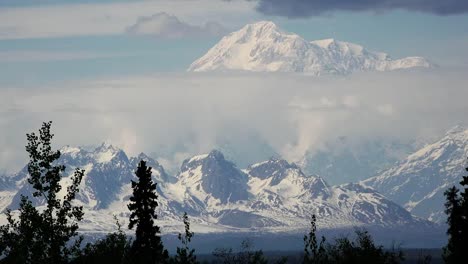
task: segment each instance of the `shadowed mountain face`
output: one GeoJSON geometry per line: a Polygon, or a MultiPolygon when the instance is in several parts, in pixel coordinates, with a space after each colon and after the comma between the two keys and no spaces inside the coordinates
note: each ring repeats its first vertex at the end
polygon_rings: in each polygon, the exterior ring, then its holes
{"type": "Polygon", "coordinates": [[[214,198],[219,199],[222,203],[235,202],[248,199],[248,190],[247,186],[248,176],[237,168],[233,163],[226,160],[221,152],[214,150],[202,158],[194,158],[185,160],[182,165],[181,170],[181,174],[193,174],[197,172],[201,173],[200,182],[204,192],[211,194],[214,198]]]}
{"type": "MultiPolygon", "coordinates": [[[[64,191],[69,176],[71,176],[76,168],[81,168],[86,170],[80,186],[80,191],[77,195],[78,199],[86,206],[95,210],[107,208],[117,197],[123,186],[128,184],[133,178],[137,163],[140,159],[148,160],[149,164],[153,165],[153,174],[157,181],[167,180],[169,179],[163,168],[155,161],[143,154],[136,158],[129,159],[123,150],[107,144],[104,144],[91,151],[79,148],[67,147],[62,148],[59,163],[66,165],[65,177],[61,181],[64,191]]],[[[32,191],[31,186],[23,179],[28,175],[26,166],[15,178],[24,177],[18,180],[18,186],[19,190],[13,198],[12,204],[12,208],[17,208],[22,195],[26,195],[32,198],[32,191]]],[[[36,205],[40,205],[45,202],[37,199],[32,199],[36,205]]]]}
{"type": "MultiPolygon", "coordinates": [[[[298,166],[281,159],[272,159],[252,165],[242,171],[233,163],[227,160],[221,152],[215,150],[207,154],[195,156],[185,160],[176,176],[169,176],[158,162],[144,154],[129,158],[122,150],[105,144],[93,150],[66,147],[61,150],[62,154],[60,161],[68,167],[61,183],[65,188],[74,169],[78,167],[86,170],[77,199],[78,203],[84,206],[86,218],[81,227],[84,232],[98,232],[114,230],[112,215],[117,215],[124,223],[128,216],[127,204],[132,193],[131,184],[137,164],[141,159],[146,160],[148,165],[152,167],[153,179],[158,183],[159,205],[157,209],[161,224],[169,233],[177,229],[183,212],[187,212],[192,216],[194,228],[200,233],[237,231],[286,232],[295,232],[307,228],[310,216],[316,213],[320,227],[329,228],[364,226],[395,227],[404,225],[414,228],[426,228],[432,224],[414,217],[404,209],[370,188],[357,184],[330,186],[320,177],[305,175],[298,166]]],[[[31,189],[25,181],[26,174],[25,169],[12,178],[8,191],[1,191],[2,210],[8,206],[16,209],[20,194],[30,195],[31,189]]],[[[45,202],[35,199],[35,204],[39,206],[45,202]]]]}

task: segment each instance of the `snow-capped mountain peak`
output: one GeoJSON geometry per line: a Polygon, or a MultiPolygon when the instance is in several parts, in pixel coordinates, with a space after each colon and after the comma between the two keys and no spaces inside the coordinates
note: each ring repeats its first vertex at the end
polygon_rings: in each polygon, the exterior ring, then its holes
{"type": "Polygon", "coordinates": [[[108,143],[104,143],[98,147],[93,151],[92,155],[94,156],[93,158],[97,160],[97,162],[101,163],[105,163],[109,162],[115,157],[120,154],[124,154],[122,150],[108,143]]]}
{"type": "MultiPolygon", "coordinates": [[[[147,165],[152,167],[153,177],[157,183],[158,201],[158,214],[166,230],[178,222],[183,212],[188,212],[193,218],[195,226],[201,227],[208,232],[245,231],[279,231],[293,232],[304,229],[308,224],[307,217],[314,213],[319,217],[322,226],[331,228],[371,224],[371,225],[388,226],[403,224],[421,224],[419,220],[414,218],[405,210],[371,189],[356,185],[330,187],[320,176],[306,176],[298,166],[285,160],[273,158],[250,166],[242,171],[232,162],[226,159],[220,151],[214,150],[207,154],[194,156],[185,160],[177,177],[168,176],[160,164],[155,160],[143,153],[135,157],[128,158],[124,151],[112,146],[101,146],[93,150],[69,147],[64,147],[60,163],[66,165],[67,169],[61,183],[65,187],[75,167],[86,169],[77,198],[77,203],[84,206],[86,219],[81,225],[83,231],[109,231],[113,229],[112,215],[116,214],[124,220],[128,215],[127,205],[132,192],[131,181],[136,179],[134,173],[140,160],[147,160],[147,165]],[[102,153],[111,153],[112,159],[101,159],[102,153]]],[[[7,207],[16,209],[21,195],[30,195],[32,189],[28,183],[16,187],[0,188],[0,211],[7,207]]],[[[23,170],[18,175],[25,179],[28,173],[23,170]]],[[[34,203],[40,206],[44,203],[38,200],[34,203]]]]}
{"type": "Polygon", "coordinates": [[[240,35],[245,34],[257,34],[257,36],[263,35],[267,35],[273,33],[281,33],[281,31],[274,22],[270,21],[259,21],[259,22],[248,24],[236,33],[240,35]]]}
{"type": "Polygon", "coordinates": [[[235,164],[225,159],[223,154],[217,150],[213,150],[208,154],[195,156],[184,161],[181,167],[181,172],[178,178],[183,182],[197,184],[197,192],[203,192],[208,195],[200,194],[205,197],[209,195],[217,199],[222,203],[237,202],[235,201],[246,200],[248,197],[247,186],[247,175],[237,168],[235,164]]]}
{"type": "Polygon", "coordinates": [[[226,71],[231,70],[265,72],[300,72],[313,75],[334,74],[348,74],[359,71],[385,71],[418,67],[429,68],[432,64],[422,57],[411,57],[393,60],[386,53],[370,51],[359,45],[330,39],[308,41],[296,34],[283,31],[271,21],[262,21],[252,24],[248,24],[241,29],[226,36],[203,56],[191,64],[188,70],[197,72],[208,71],[226,71]]]}
{"type": "Polygon", "coordinates": [[[272,158],[267,161],[251,165],[247,168],[246,172],[250,175],[257,178],[264,180],[270,178],[271,178],[270,185],[277,185],[290,174],[293,173],[302,177],[306,177],[297,165],[293,163],[289,163],[285,160],[281,159],[272,158]]]}

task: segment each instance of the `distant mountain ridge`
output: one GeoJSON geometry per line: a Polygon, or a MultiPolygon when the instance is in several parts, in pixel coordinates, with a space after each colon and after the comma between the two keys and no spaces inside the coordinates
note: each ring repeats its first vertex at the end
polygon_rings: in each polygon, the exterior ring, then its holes
{"type": "Polygon", "coordinates": [[[464,169],[468,166],[468,128],[461,126],[456,126],[450,130],[440,139],[426,146],[411,154],[405,159],[375,177],[363,181],[362,183],[379,191],[394,201],[402,205],[408,210],[414,214],[432,221],[439,222],[445,222],[446,216],[444,212],[444,203],[445,199],[443,193],[450,187],[454,185],[458,185],[462,178],[466,173],[464,169]]]}
{"type": "Polygon", "coordinates": [[[187,71],[197,72],[218,71],[234,71],[273,72],[299,72],[317,76],[326,74],[343,75],[361,71],[388,71],[415,68],[429,68],[435,66],[423,57],[409,57],[398,59],[393,59],[386,53],[370,51],[357,44],[329,39],[308,41],[296,34],[284,32],[271,21],[261,21],[256,23],[246,25],[241,29],[224,37],[204,55],[191,64],[187,71]]]}
{"type": "Polygon", "coordinates": [[[403,159],[408,155],[421,147],[413,141],[405,141],[389,140],[382,138],[374,139],[370,139],[360,142],[352,142],[352,140],[346,137],[340,137],[339,139],[324,143],[325,147],[306,153],[302,159],[296,162],[306,174],[317,174],[324,178],[327,182],[333,185],[361,181],[377,175],[383,170],[387,169],[403,159]]]}
{"type": "MultiPolygon", "coordinates": [[[[201,233],[250,231],[267,232],[294,232],[307,228],[310,216],[316,213],[321,228],[337,228],[359,226],[378,226],[382,227],[409,226],[416,228],[424,228],[432,224],[413,216],[407,211],[372,189],[359,184],[347,184],[336,186],[329,186],[320,176],[306,176],[298,166],[281,159],[272,159],[252,165],[244,170],[239,169],[235,164],[225,159],[222,153],[215,150],[207,154],[195,156],[184,161],[177,176],[169,176],[157,161],[142,153],[136,157],[128,157],[123,151],[106,143],[93,150],[70,147],[62,148],[61,160],[67,167],[66,175],[70,175],[75,167],[80,167],[86,170],[77,198],[79,203],[85,207],[85,219],[81,225],[82,232],[107,232],[115,229],[112,218],[115,213],[124,224],[128,217],[127,203],[132,192],[130,184],[139,159],[146,160],[153,169],[153,178],[158,184],[160,223],[166,232],[172,232],[178,228],[183,212],[187,212],[193,220],[194,229],[201,233]]],[[[1,211],[8,207],[17,208],[19,194],[31,194],[30,186],[24,181],[27,174],[24,169],[12,178],[9,185],[0,190],[1,211]]],[[[65,186],[70,178],[64,177],[61,182],[65,186]]],[[[41,206],[44,201],[34,200],[36,205],[41,206]]]]}

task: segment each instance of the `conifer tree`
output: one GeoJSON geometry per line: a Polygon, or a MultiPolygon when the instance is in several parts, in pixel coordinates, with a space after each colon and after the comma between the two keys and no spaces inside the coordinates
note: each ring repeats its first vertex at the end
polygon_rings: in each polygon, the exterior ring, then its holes
{"type": "MultiPolygon", "coordinates": [[[[460,183],[464,188],[461,193],[459,189],[454,186],[447,190],[444,194],[446,198],[445,211],[448,217],[447,220],[448,228],[447,233],[449,237],[448,243],[446,247],[444,247],[443,258],[446,263],[461,263],[466,253],[466,245],[468,245],[468,176],[464,176],[460,183]]],[[[468,171],[467,167],[465,171],[468,171]]]]}
{"type": "Polygon", "coordinates": [[[128,208],[131,212],[129,225],[129,229],[136,227],[136,231],[135,239],[132,245],[132,258],[135,263],[166,263],[168,260],[168,253],[163,246],[160,235],[160,228],[153,222],[158,218],[155,210],[158,205],[156,190],[156,183],[152,182],[151,173],[152,168],[146,166],[146,162],[142,160],[139,164],[136,172],[135,173],[138,181],[132,181],[133,194],[129,202],[128,208]]]}
{"type": "Polygon", "coordinates": [[[26,196],[21,196],[21,201],[19,207],[19,220],[14,219],[10,209],[5,210],[8,224],[0,227],[0,255],[6,256],[0,260],[0,263],[34,263],[34,256],[42,251],[42,246],[40,234],[37,228],[40,222],[40,217],[39,212],[35,209],[30,200],[28,200],[26,196]]]}
{"type": "Polygon", "coordinates": [[[175,264],[194,264],[198,263],[195,253],[195,249],[190,249],[189,245],[193,236],[194,236],[194,232],[190,231],[190,224],[187,213],[185,212],[183,216],[183,221],[185,229],[185,234],[183,234],[179,233],[178,238],[182,244],[182,247],[177,247],[177,254],[176,254],[171,262],[175,264]]]}
{"type": "Polygon", "coordinates": [[[61,189],[60,180],[65,169],[65,165],[59,165],[60,151],[52,150],[51,142],[54,136],[50,130],[52,122],[44,122],[38,134],[32,133],[27,135],[28,144],[26,148],[30,158],[28,165],[28,171],[29,175],[28,182],[34,189],[33,196],[45,202],[45,208],[41,211],[34,207],[28,197],[22,195],[19,212],[19,219],[14,218],[11,211],[7,211],[8,224],[0,228],[0,254],[5,256],[2,262],[19,263],[66,263],[74,250],[81,244],[81,238],[76,238],[74,246],[69,246],[70,240],[77,236],[78,223],[83,217],[82,207],[73,205],[73,202],[78,191],[78,187],[84,174],[84,170],[76,169],[64,197],[57,197],[61,189]]]}
{"type": "Polygon", "coordinates": [[[311,224],[311,228],[308,235],[309,236],[305,235],[303,239],[304,241],[304,255],[303,264],[312,264],[327,263],[327,256],[325,248],[325,237],[322,236],[320,243],[317,242],[316,233],[317,228],[316,225],[316,216],[312,214],[311,224]]]}

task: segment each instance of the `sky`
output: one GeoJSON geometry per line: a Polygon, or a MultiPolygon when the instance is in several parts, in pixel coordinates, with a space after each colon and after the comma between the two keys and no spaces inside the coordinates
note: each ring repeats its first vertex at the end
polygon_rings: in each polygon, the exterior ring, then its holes
{"type": "MultiPolygon", "coordinates": [[[[202,29],[206,22],[218,23],[227,32],[236,30],[246,24],[260,20],[272,20],[285,30],[294,32],[310,40],[332,38],[361,44],[371,50],[384,51],[394,57],[423,56],[442,66],[455,66],[466,65],[468,60],[468,17],[467,13],[444,15],[402,9],[349,11],[339,9],[333,12],[316,14],[304,17],[292,17],[260,12],[259,6],[263,1],[171,0],[139,1],[76,1],[72,1],[0,0],[0,68],[0,85],[31,84],[105,76],[159,72],[183,72],[191,62],[202,55],[221,38],[223,32],[210,34],[202,29]],[[165,33],[147,32],[143,34],[133,34],[128,30],[141,20],[162,13],[174,16],[183,24],[200,28],[194,33],[175,37],[165,33]]],[[[181,31],[180,27],[172,27],[167,31],[181,31]]]]}
{"type": "Polygon", "coordinates": [[[458,98],[466,93],[464,72],[468,66],[468,8],[465,0],[380,0],[376,1],[272,0],[161,0],[147,1],[77,0],[0,0],[0,114],[1,118],[0,165],[5,170],[16,169],[23,160],[24,134],[39,127],[41,121],[56,120],[59,131],[69,135],[58,141],[64,144],[93,144],[110,139],[132,153],[142,151],[155,152],[158,145],[191,142],[182,152],[192,153],[208,151],[217,135],[235,131],[230,137],[244,143],[252,134],[259,135],[281,154],[294,160],[319,141],[337,124],[346,121],[348,133],[363,134],[351,122],[356,120],[347,102],[356,101],[359,109],[368,109],[374,133],[385,133],[378,128],[391,121],[399,125],[391,135],[398,136],[398,128],[411,138],[421,134],[421,127],[440,132],[457,123],[464,123],[463,117],[468,111],[458,98]],[[309,40],[331,38],[361,44],[369,49],[389,53],[392,57],[423,56],[440,67],[431,74],[415,73],[411,75],[365,76],[374,80],[378,93],[365,97],[372,89],[363,76],[332,80],[308,80],[316,86],[323,81],[335,94],[326,96],[323,89],[314,88],[312,92],[305,89],[303,77],[293,76],[271,77],[286,86],[288,81],[299,85],[286,91],[271,82],[262,83],[262,77],[249,75],[231,76],[195,76],[186,72],[187,67],[228,33],[258,20],[271,20],[286,31],[296,33],[309,40]],[[333,102],[334,107],[350,110],[349,116],[310,115],[290,110],[297,97],[333,102]],[[413,123],[400,111],[410,111],[409,105],[399,105],[399,98],[381,99],[391,87],[387,82],[402,84],[398,89],[400,95],[411,93],[415,116],[422,121],[413,123]],[[227,77],[236,85],[230,85],[232,96],[238,99],[231,102],[216,87],[224,86],[227,77]],[[430,85],[429,91],[445,98],[441,101],[428,94],[429,105],[418,96],[430,85]],[[246,106],[260,117],[254,119],[235,105],[245,101],[246,106]],[[144,123],[143,116],[152,125],[144,127],[146,132],[139,132],[133,118],[144,123]],[[266,99],[261,92],[268,86],[279,96],[266,99]],[[285,120],[275,122],[265,109],[269,109],[285,120]],[[94,124],[91,130],[78,133],[79,127],[94,124]],[[150,96],[140,105],[138,96],[146,93],[150,96]],[[349,91],[339,91],[338,85],[354,87],[349,91]],[[135,108],[145,112],[139,119],[135,108]],[[150,148],[142,142],[149,136],[150,148]],[[433,115],[439,120],[430,127],[433,115]],[[115,89],[119,89],[117,95],[107,96],[115,89]],[[211,111],[219,111],[219,116],[210,115],[211,111]],[[239,89],[247,85],[253,90],[239,89]],[[40,106],[38,102],[47,102],[47,106],[40,106]],[[186,88],[190,93],[178,93],[186,88]],[[195,110],[200,103],[201,113],[195,110]],[[76,131],[67,134],[67,128],[76,131]],[[411,88],[404,81],[414,84],[411,88]]]}

